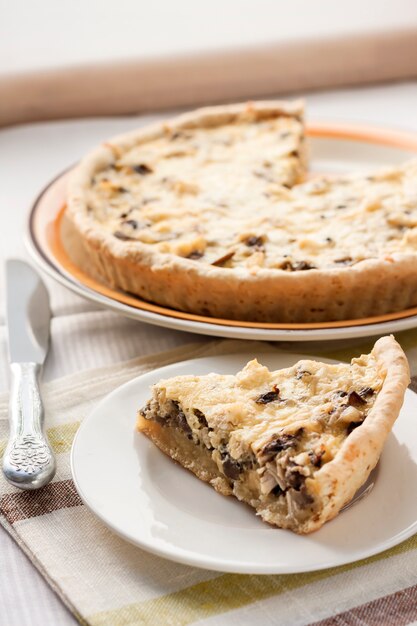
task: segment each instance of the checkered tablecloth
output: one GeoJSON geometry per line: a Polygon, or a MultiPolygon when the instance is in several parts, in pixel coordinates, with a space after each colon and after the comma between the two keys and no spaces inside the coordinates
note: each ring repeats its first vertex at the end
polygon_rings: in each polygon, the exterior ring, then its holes
{"type": "MultiPolygon", "coordinates": [[[[417,618],[417,535],[390,550],[362,561],[326,570],[301,574],[264,576],[223,574],[178,564],[156,557],[128,544],[108,530],[83,504],[73,484],[69,463],[70,448],[77,428],[95,404],[112,389],[138,375],[164,365],[186,359],[248,350],[248,343],[232,341],[214,341],[183,346],[160,354],[80,373],[49,383],[45,388],[45,403],[49,437],[57,457],[58,470],[53,482],[37,492],[21,492],[0,479],[0,520],[78,620],[90,626],[171,625],[236,625],[260,623],[264,625],[353,624],[364,626],[387,624],[397,625],[408,624],[417,618]]],[[[417,331],[410,331],[398,337],[408,354],[413,374],[417,371],[417,331]]],[[[326,356],[348,359],[370,349],[369,342],[336,352],[326,349],[321,353],[326,356]]],[[[7,431],[7,396],[0,397],[0,439],[3,450],[7,431]]],[[[272,345],[249,343],[252,353],[279,349],[272,345]]],[[[417,378],[412,379],[416,389],[417,378]]]]}

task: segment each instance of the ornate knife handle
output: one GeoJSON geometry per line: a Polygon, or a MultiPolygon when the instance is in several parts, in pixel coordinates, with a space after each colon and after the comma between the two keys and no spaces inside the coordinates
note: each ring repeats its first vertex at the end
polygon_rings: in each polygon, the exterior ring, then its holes
{"type": "Polygon", "coordinates": [[[54,456],[44,431],[44,411],[39,389],[38,380],[41,368],[39,364],[33,363],[11,363],[12,379],[9,410],[10,435],[3,459],[3,471],[6,478],[11,484],[21,489],[32,490],[43,486],[49,482],[55,474],[56,466],[54,456]]]}

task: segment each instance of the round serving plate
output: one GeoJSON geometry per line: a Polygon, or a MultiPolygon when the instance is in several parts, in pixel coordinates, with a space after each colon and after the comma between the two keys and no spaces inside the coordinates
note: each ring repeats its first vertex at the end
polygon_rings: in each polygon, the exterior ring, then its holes
{"type": "MultiPolygon", "coordinates": [[[[104,307],[141,321],[183,331],[232,338],[277,341],[317,341],[364,337],[396,332],[417,326],[417,307],[394,313],[370,318],[318,323],[263,323],[212,318],[188,313],[153,304],[133,295],[107,286],[90,276],[72,263],[62,243],[60,233],[60,222],[65,205],[67,180],[70,174],[70,169],[57,177],[43,190],[30,210],[27,227],[26,240],[30,254],[40,268],[63,285],[80,295],[104,307]]],[[[320,123],[308,125],[306,132],[309,139],[310,167],[311,173],[341,173],[349,171],[368,171],[382,166],[399,164],[417,153],[417,135],[375,128],[320,123]]]]}
{"type": "Polygon", "coordinates": [[[270,369],[289,367],[302,358],[313,358],[295,354],[270,353],[229,355],[196,359],[170,365],[140,376],[121,386],[103,399],[81,425],[75,437],[71,455],[71,467],[77,490],[84,502],[102,522],[123,538],[140,547],[165,558],[203,568],[236,573],[283,574],[323,569],[359,560],[388,549],[413,535],[417,530],[417,500],[411,492],[417,470],[417,440],[415,436],[415,417],[417,410],[417,395],[407,389],[403,407],[383,450],[373,488],[316,532],[303,536],[270,526],[257,517],[252,509],[234,498],[222,496],[166,456],[144,435],[135,430],[136,413],[149,399],[151,385],[164,378],[192,373],[198,376],[214,371],[223,374],[234,374],[255,356],[270,369]]]}

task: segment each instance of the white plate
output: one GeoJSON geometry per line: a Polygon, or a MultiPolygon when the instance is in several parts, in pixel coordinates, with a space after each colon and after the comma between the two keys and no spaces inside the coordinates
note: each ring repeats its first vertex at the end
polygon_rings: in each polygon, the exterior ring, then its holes
{"type": "MultiPolygon", "coordinates": [[[[223,496],[166,457],[145,436],[135,432],[135,413],[149,399],[149,386],[162,378],[190,373],[201,375],[214,371],[222,373],[235,373],[255,354],[249,353],[188,361],[162,368],[137,378],[117,389],[104,399],[82,424],[74,441],[71,458],[74,481],[83,501],[107,526],[130,542],[160,556],[189,565],[228,572],[268,574],[301,572],[326,568],[358,560],[380,552],[403,541],[417,531],[417,501],[413,490],[417,480],[417,448],[416,427],[417,395],[407,390],[404,406],[384,449],[375,486],[369,494],[316,532],[305,537],[265,525],[249,507],[233,498],[223,496]]],[[[261,362],[273,369],[293,365],[303,355],[269,354],[256,355],[261,362]]]]}
{"type": "MultiPolygon", "coordinates": [[[[43,271],[60,283],[78,294],[104,307],[137,320],[173,329],[207,335],[243,339],[277,341],[320,341],[373,336],[394,333],[417,326],[417,316],[414,311],[401,318],[401,313],[389,319],[368,320],[366,324],[358,320],[334,326],[325,324],[313,327],[292,325],[276,325],[272,328],[253,325],[243,322],[237,324],[223,320],[213,320],[202,317],[191,319],[185,314],[174,313],[168,309],[148,310],[118,301],[116,298],[106,295],[76,279],[58,259],[50,242],[51,227],[65,201],[67,176],[62,175],[49,184],[36,201],[29,214],[26,237],[26,242],[32,258],[43,271]]],[[[417,139],[414,134],[375,128],[336,124],[311,124],[309,128],[309,149],[312,171],[334,173],[371,170],[389,164],[398,164],[415,155],[417,148],[417,139]]]]}

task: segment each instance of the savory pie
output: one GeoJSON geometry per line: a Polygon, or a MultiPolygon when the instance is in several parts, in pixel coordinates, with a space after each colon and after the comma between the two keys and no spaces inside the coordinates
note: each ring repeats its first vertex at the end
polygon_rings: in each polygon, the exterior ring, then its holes
{"type": "Polygon", "coordinates": [[[193,313],[231,319],[271,322],[309,322],[360,318],[404,309],[417,303],[417,161],[367,174],[305,179],[306,160],[302,103],[261,102],[203,109],[166,123],[144,128],[104,144],[81,162],[72,175],[62,229],[64,245],[74,262],[104,282],[158,304],[193,313]]]}
{"type": "Polygon", "coordinates": [[[301,533],[307,533],[319,528],[338,513],[366,480],[379,458],[385,441],[399,413],[409,379],[408,362],[400,346],[392,336],[378,340],[370,354],[353,359],[350,364],[327,364],[309,360],[300,361],[290,368],[272,372],[254,360],[248,363],[236,376],[211,373],[205,376],[188,375],[162,380],[152,388],[152,398],[139,413],[137,427],[164,452],[222,494],[231,494],[252,506],[265,522],[301,533]]]}

